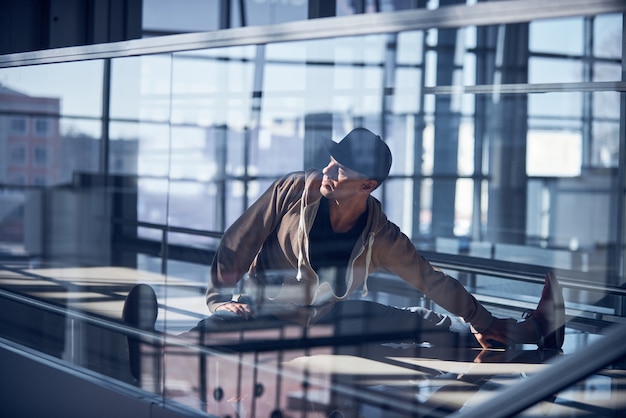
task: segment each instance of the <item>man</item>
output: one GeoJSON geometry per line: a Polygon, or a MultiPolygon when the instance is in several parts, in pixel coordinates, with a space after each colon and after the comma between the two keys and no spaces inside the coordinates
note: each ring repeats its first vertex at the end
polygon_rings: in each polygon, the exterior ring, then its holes
{"type": "Polygon", "coordinates": [[[407,236],[384,215],[380,202],[370,195],[387,178],[392,162],[391,151],[381,138],[365,128],[356,128],[338,143],[327,139],[325,144],[330,155],[330,162],[324,169],[289,174],[276,181],[224,234],[211,268],[211,282],[207,292],[207,305],[213,314],[198,327],[211,330],[244,322],[252,324],[260,318],[281,318],[307,326],[320,323],[341,325],[352,332],[387,332],[414,338],[418,342],[436,340],[440,337],[463,336],[469,329],[478,343],[486,349],[495,342],[507,345],[529,343],[558,350],[563,344],[564,312],[562,292],[553,275],[548,273],[539,306],[522,321],[495,318],[457,281],[433,266],[420,255],[407,236]],[[353,300],[349,297],[359,291],[364,297],[368,293],[367,276],[379,270],[389,271],[421,291],[437,304],[458,317],[442,315],[423,308],[401,309],[362,300],[353,300]]]}
{"type": "MultiPolygon", "coordinates": [[[[303,335],[316,323],[333,330],[333,338],[352,344],[370,341],[398,341],[429,342],[436,346],[467,345],[490,347],[495,343],[509,346],[526,343],[536,344],[541,348],[560,350],[564,337],[564,309],[562,291],[553,275],[548,272],[540,300],[536,309],[527,313],[523,321],[495,318],[457,281],[433,266],[419,254],[407,236],[384,215],[380,202],[370,195],[387,178],[391,165],[391,151],[380,137],[363,128],[356,128],[339,142],[325,140],[331,162],[323,169],[288,174],[275,182],[224,234],[211,267],[211,282],[205,295],[211,314],[183,336],[205,343],[215,332],[279,327],[296,324],[303,327],[303,335]],[[379,270],[389,270],[454,315],[443,315],[424,308],[398,308],[363,300],[368,293],[367,276],[379,270]]],[[[126,323],[140,329],[153,330],[157,315],[157,300],[153,288],[141,283],[134,287],[127,297],[122,316],[126,323]]],[[[131,372],[136,379],[141,375],[141,339],[128,337],[131,372]]],[[[274,349],[281,349],[280,340],[274,349]]],[[[251,344],[258,349],[256,339],[251,344]]]]}

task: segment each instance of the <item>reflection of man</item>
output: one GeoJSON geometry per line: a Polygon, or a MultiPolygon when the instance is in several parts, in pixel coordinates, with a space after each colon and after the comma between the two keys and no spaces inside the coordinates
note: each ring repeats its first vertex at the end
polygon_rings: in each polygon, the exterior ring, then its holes
{"type": "Polygon", "coordinates": [[[509,345],[517,343],[533,343],[550,348],[560,348],[563,341],[563,303],[561,291],[553,276],[548,275],[539,305],[524,321],[494,318],[459,282],[435,268],[419,254],[407,236],[384,215],[380,202],[370,195],[388,176],[392,158],[389,148],[380,137],[363,128],[356,128],[337,144],[328,138],[326,145],[330,155],[330,162],[322,171],[314,170],[289,174],[278,180],[225,232],[211,268],[211,283],[207,292],[207,304],[213,315],[204,324],[210,328],[218,322],[252,321],[260,317],[288,317],[304,324],[336,322],[350,317],[353,325],[360,320],[360,328],[368,333],[384,331],[414,332],[416,340],[426,340],[451,331],[462,334],[470,324],[479,343],[486,348],[494,341],[509,345]],[[348,296],[359,290],[366,296],[368,275],[378,270],[386,270],[398,276],[422,292],[440,306],[462,319],[441,315],[426,309],[399,309],[361,300],[348,300],[348,296]],[[245,290],[241,290],[241,281],[245,277],[245,290]]]}

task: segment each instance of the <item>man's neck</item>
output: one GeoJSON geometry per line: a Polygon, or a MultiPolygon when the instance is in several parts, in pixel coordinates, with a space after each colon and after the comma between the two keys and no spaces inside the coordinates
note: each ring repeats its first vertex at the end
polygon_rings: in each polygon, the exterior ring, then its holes
{"type": "Polygon", "coordinates": [[[330,220],[333,231],[339,233],[343,233],[348,231],[353,228],[361,216],[367,209],[367,200],[358,199],[354,199],[347,201],[341,201],[333,199],[328,199],[329,205],[330,220]]]}

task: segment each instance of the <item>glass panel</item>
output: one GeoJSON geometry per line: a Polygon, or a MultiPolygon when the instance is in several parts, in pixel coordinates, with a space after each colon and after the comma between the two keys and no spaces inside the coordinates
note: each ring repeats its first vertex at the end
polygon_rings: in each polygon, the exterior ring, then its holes
{"type": "Polygon", "coordinates": [[[139,57],[119,58],[111,60],[110,114],[110,118],[125,120],[167,121],[170,117],[171,71],[171,55],[148,55],[139,57]]]}
{"type": "MultiPolygon", "coordinates": [[[[111,112],[101,110],[102,61],[0,70],[0,300],[3,313],[0,334],[20,343],[213,415],[328,415],[330,410],[365,416],[448,415],[468,405],[486,403],[503,388],[525,381],[518,377],[542,371],[561,359],[558,350],[538,350],[534,333],[506,350],[480,350],[458,346],[459,340],[439,342],[436,335],[416,336],[424,322],[400,336],[375,333],[410,321],[388,320],[374,326],[362,311],[350,312],[348,327],[323,319],[327,300],[305,298],[337,283],[329,266],[316,266],[316,273],[300,278],[296,267],[316,249],[306,245],[299,225],[285,235],[296,237],[279,248],[286,253],[284,262],[259,279],[259,269],[246,274],[254,257],[264,263],[253,237],[265,229],[269,236],[279,235],[278,222],[266,223],[263,215],[276,208],[298,217],[302,199],[265,207],[252,227],[243,231],[244,245],[220,247],[223,264],[211,266],[223,232],[281,176],[328,162],[321,138],[339,140],[354,127],[365,126],[383,137],[394,155],[390,178],[372,193],[396,227],[361,237],[347,248],[345,259],[356,253],[370,265],[350,264],[352,276],[369,274],[345,302],[377,302],[412,322],[424,307],[433,315],[459,311],[453,294],[432,298],[438,285],[450,283],[420,262],[409,267],[387,261],[401,251],[407,260],[428,259],[461,282],[496,317],[515,318],[538,305],[544,272],[554,270],[563,283],[568,316],[563,354],[576,354],[598,338],[606,323],[622,321],[624,272],[622,168],[620,91],[594,91],[594,81],[621,81],[621,41],[614,53],[598,25],[619,29],[622,16],[549,20],[509,26],[433,29],[428,31],[252,45],[111,60],[111,112]],[[205,293],[212,267],[221,268],[246,251],[248,243],[256,245],[241,263],[241,271],[221,277],[223,301],[280,309],[281,325],[275,327],[275,315],[261,316],[244,331],[226,327],[207,311],[205,293]],[[155,293],[149,322],[131,321],[123,313],[131,287],[147,283],[155,293]],[[541,94],[525,92],[528,83],[556,83],[541,94]],[[122,323],[142,332],[143,344],[137,345],[122,323]],[[77,91],[71,81],[84,73],[90,82],[77,91]],[[284,287],[291,292],[285,305],[277,297],[284,287]],[[432,282],[420,274],[422,270],[439,278],[432,282]],[[585,83],[582,90],[562,83],[585,83]],[[100,172],[107,161],[108,177],[100,172]],[[592,49],[583,40],[595,39],[592,49]]],[[[597,386],[622,385],[623,364],[588,379],[593,400],[587,404],[584,389],[556,394],[547,406],[581,415],[614,416],[624,401],[598,395],[597,386]]],[[[256,17],[261,21],[296,19],[270,14],[302,2],[255,2],[270,15],[256,17]]],[[[406,2],[378,2],[384,10],[405,8],[406,2]]],[[[336,2],[346,14],[355,13],[355,2],[336,2]]],[[[363,11],[370,12],[377,2],[367,2],[363,11]]],[[[531,414],[546,412],[542,403],[531,414]]]]}
{"type": "MultiPolygon", "coordinates": [[[[115,59],[111,61],[110,114],[109,134],[110,142],[108,159],[110,172],[118,177],[120,182],[129,183],[130,187],[116,188],[115,199],[120,201],[121,208],[114,213],[115,221],[124,223],[141,222],[164,225],[168,224],[168,194],[170,190],[170,173],[177,171],[171,168],[172,136],[172,128],[169,122],[172,118],[171,103],[171,56],[166,54],[115,59]]],[[[131,240],[142,238],[159,242],[164,238],[160,228],[139,228],[131,224],[125,226],[115,229],[114,240],[131,240]]]]}
{"type": "Polygon", "coordinates": [[[98,173],[101,165],[101,141],[102,123],[98,120],[88,120],[69,118],[61,118],[60,125],[62,140],[62,144],[58,153],[53,150],[53,159],[59,163],[61,175],[58,184],[68,183],[81,173],[98,173]]]}
{"type": "Polygon", "coordinates": [[[619,72],[621,71],[620,66],[616,64],[602,63],[596,63],[593,68],[593,81],[599,81],[597,82],[607,81],[611,81],[618,80],[620,77],[619,72]]]}
{"type": "Polygon", "coordinates": [[[582,107],[583,97],[581,93],[577,92],[567,92],[563,93],[549,93],[538,95],[528,95],[528,110],[529,116],[534,117],[533,123],[539,126],[551,123],[567,124],[575,126],[580,126],[580,119],[583,110],[582,107]],[[551,120],[546,121],[546,117],[551,117],[551,120]]]}
{"type": "MultiPolygon", "coordinates": [[[[169,184],[170,156],[169,126],[164,124],[150,123],[111,122],[109,132],[111,140],[109,150],[109,167],[111,174],[130,179],[138,176],[136,190],[132,193],[137,193],[137,206],[135,211],[125,213],[124,217],[130,220],[161,224],[167,224],[167,205],[169,184]]],[[[139,235],[148,238],[162,239],[158,230],[141,230],[139,235]]]]}
{"type": "Polygon", "coordinates": [[[237,4],[244,4],[244,11],[247,25],[266,25],[293,21],[306,20],[308,15],[308,0],[287,0],[277,1],[255,0],[247,0],[243,2],[233,2],[234,8],[239,13],[237,4]]]}
{"type": "Polygon", "coordinates": [[[174,54],[173,71],[173,90],[172,117],[176,123],[190,123],[205,126],[227,124],[237,126],[241,126],[248,116],[250,111],[252,97],[253,69],[255,53],[255,47],[237,47],[185,53],[174,54]]]}
{"type": "MultiPolygon", "coordinates": [[[[538,270],[554,269],[566,277],[583,275],[590,286],[607,284],[610,268],[606,249],[611,247],[611,173],[590,170],[587,162],[593,154],[597,136],[586,122],[602,123],[617,116],[595,108],[602,99],[576,91],[537,94],[500,94],[496,91],[482,95],[440,93],[436,88],[422,98],[422,77],[433,87],[474,84],[479,60],[470,49],[478,48],[475,30],[456,33],[454,38],[468,36],[454,56],[455,67],[450,69],[443,50],[430,50],[430,61],[424,59],[421,36],[401,38],[402,51],[418,51],[415,57],[386,55],[388,36],[359,37],[336,40],[268,45],[249,54],[250,71],[232,70],[250,87],[240,100],[251,112],[234,109],[227,100],[240,93],[237,88],[225,89],[223,105],[210,116],[227,124],[221,136],[213,139],[227,149],[223,157],[224,187],[214,200],[222,203],[222,209],[205,211],[209,218],[224,219],[224,226],[231,224],[244,207],[250,206],[275,177],[303,167],[315,151],[320,134],[310,120],[325,121],[322,130],[339,140],[352,126],[363,124],[383,134],[394,154],[393,176],[373,195],[382,201],[388,218],[409,234],[419,248],[533,266],[538,270]],[[251,126],[249,136],[231,133],[239,126],[251,126]]],[[[309,351],[305,357],[288,350],[254,355],[210,356],[203,366],[195,356],[173,351],[165,365],[171,390],[177,378],[200,381],[202,366],[216,372],[206,385],[206,398],[190,388],[188,401],[216,414],[227,413],[222,398],[236,393],[239,383],[243,391],[256,394],[256,403],[241,401],[236,407],[253,409],[259,414],[270,414],[288,399],[275,400],[276,393],[268,388],[281,377],[281,389],[300,388],[307,374],[276,374],[278,360],[291,366],[331,355],[322,348],[309,351]],[[243,379],[233,378],[218,371],[241,366],[243,379]],[[185,378],[180,370],[192,370],[185,378]],[[254,368],[261,363],[268,368],[254,368]]],[[[511,301],[502,314],[518,316],[525,306],[534,307],[543,287],[536,281],[511,281],[495,275],[450,271],[485,300],[511,301]]],[[[525,72],[518,83],[587,82],[581,61],[543,56],[510,68],[507,63],[479,62],[487,68],[499,68],[501,79],[512,80],[508,70],[525,72]]],[[[177,194],[185,188],[203,184],[193,169],[205,143],[191,139],[171,156],[181,161],[181,174],[171,186],[172,208],[185,201],[177,194]]],[[[547,28],[533,26],[532,52],[582,55],[582,20],[574,19],[562,23],[578,33],[578,40],[552,45],[540,36],[547,28]]],[[[618,306],[602,299],[602,292],[584,292],[567,288],[567,303],[578,308],[615,315],[618,306]]],[[[277,330],[257,329],[249,334],[264,342],[302,340],[300,327],[277,330]]],[[[337,387],[331,371],[309,388],[332,398],[337,387]]],[[[396,295],[387,288],[375,300],[405,304],[418,303],[409,291],[396,295]]],[[[186,98],[181,94],[179,121],[194,126],[182,136],[193,138],[198,118],[183,119],[203,105],[184,111],[186,98]]],[[[244,346],[240,335],[214,336],[239,349],[244,346]]],[[[218,159],[222,150],[218,145],[205,154],[218,159]]],[[[360,398],[355,408],[376,408],[360,398]]],[[[439,32],[428,39],[433,46],[443,37],[439,32]]],[[[582,334],[572,328],[568,344],[582,334]]],[[[193,99],[199,102],[215,93],[209,91],[193,99]]],[[[325,336],[330,330],[320,326],[313,331],[325,336]]],[[[501,48],[512,48],[518,43],[502,41],[501,48]]],[[[188,223],[191,213],[175,222],[188,223]]],[[[198,338],[196,334],[182,333],[183,338],[198,338]]],[[[201,187],[194,191],[196,203],[201,187]]]]}
{"type": "Polygon", "coordinates": [[[529,176],[562,177],[578,176],[581,172],[582,160],[582,139],[580,134],[575,132],[565,132],[543,131],[536,130],[528,132],[527,145],[527,154],[526,171],[529,176]]]}
{"type": "Polygon", "coordinates": [[[388,205],[388,209],[386,209],[386,213],[389,219],[401,227],[402,231],[412,231],[414,226],[414,222],[419,226],[418,222],[412,216],[407,214],[412,214],[414,209],[415,203],[419,202],[419,198],[415,199],[413,198],[414,190],[413,191],[414,184],[412,181],[403,179],[389,179],[385,186],[386,187],[385,192],[390,193],[398,197],[395,201],[395,205],[388,205]]]}
{"type": "Polygon", "coordinates": [[[220,2],[208,2],[193,0],[187,0],[183,2],[176,3],[165,0],[142,0],[142,20],[143,30],[146,36],[157,35],[165,33],[191,32],[215,30],[219,28],[218,21],[220,14],[220,2]]]}
{"type": "Polygon", "coordinates": [[[619,151],[619,142],[618,138],[619,126],[617,122],[603,122],[599,121],[593,123],[592,131],[593,139],[592,157],[591,162],[594,167],[618,167],[619,151]]]}
{"type": "MultiPolygon", "coordinates": [[[[425,179],[421,185],[421,206],[419,222],[420,222],[420,232],[425,238],[432,234],[432,206],[433,184],[432,179],[425,179]]],[[[413,241],[417,241],[417,246],[426,249],[431,245],[427,242],[429,241],[424,242],[413,237],[413,241]]]]}
{"type": "Polygon", "coordinates": [[[582,62],[578,61],[532,57],[529,61],[529,71],[528,78],[530,83],[556,83],[579,82],[583,82],[583,67],[582,62]]]}
{"type": "Polygon", "coordinates": [[[592,126],[592,151],[591,164],[596,167],[617,167],[619,158],[619,111],[620,93],[614,92],[594,92],[592,96],[593,104],[593,110],[595,119],[592,126]]]}
{"type": "Polygon", "coordinates": [[[49,251],[41,239],[43,232],[50,227],[49,245],[66,235],[61,232],[57,238],[52,220],[56,220],[55,197],[60,193],[59,186],[72,183],[77,173],[88,171],[96,174],[99,170],[101,122],[97,119],[101,115],[102,95],[102,61],[95,60],[87,62],[66,63],[10,68],[1,71],[0,98],[0,181],[2,187],[0,202],[0,241],[7,254],[26,256],[38,256],[48,253],[54,258],[55,251],[49,251]],[[45,208],[50,211],[49,219],[40,212],[45,208]]]}
{"type": "MultiPolygon", "coordinates": [[[[33,66],[6,68],[2,69],[2,84],[0,88],[0,92],[3,96],[3,110],[10,109],[17,112],[33,113],[39,116],[45,115],[53,117],[61,115],[72,116],[101,117],[102,107],[102,87],[103,65],[101,59],[91,61],[73,62],[33,66]]],[[[49,133],[54,134],[55,130],[51,125],[49,133]]],[[[36,126],[31,126],[31,132],[35,133],[36,126]]]]}
{"type": "Polygon", "coordinates": [[[460,179],[457,182],[455,213],[454,226],[454,235],[458,237],[465,237],[470,235],[472,226],[474,190],[473,185],[473,181],[469,179],[460,179]]]}
{"type": "Polygon", "coordinates": [[[543,20],[530,22],[530,34],[529,47],[532,52],[539,52],[560,54],[573,55],[581,55],[583,52],[583,19],[576,16],[576,18],[543,20]],[[562,35],[567,33],[567,37],[562,35]]]}
{"type": "Polygon", "coordinates": [[[308,13],[308,0],[285,0],[277,1],[255,0],[220,2],[207,2],[200,0],[190,0],[177,4],[162,0],[143,0],[143,27],[144,37],[156,36],[171,33],[203,32],[220,29],[222,24],[231,27],[268,25],[293,21],[306,20],[308,13]],[[227,16],[231,18],[226,22],[220,21],[227,16]]]}
{"type": "Polygon", "coordinates": [[[419,99],[421,95],[421,77],[422,71],[419,69],[398,68],[396,75],[396,83],[404,87],[399,91],[395,91],[393,98],[393,107],[397,113],[416,114],[420,112],[421,104],[419,99]]]}
{"type": "Polygon", "coordinates": [[[622,38],[623,16],[619,14],[608,14],[594,17],[593,47],[595,56],[602,57],[620,59],[623,52],[620,46],[622,38]]]}
{"type": "MultiPolygon", "coordinates": [[[[287,93],[300,96],[304,93],[303,108],[293,108],[289,106],[283,106],[285,112],[293,113],[299,111],[311,114],[335,111],[340,114],[351,111],[357,114],[370,114],[379,110],[381,103],[381,90],[383,86],[383,73],[380,67],[383,57],[385,36],[369,36],[362,38],[346,38],[286,44],[268,45],[266,57],[268,63],[265,74],[264,93],[268,94],[270,98],[281,93],[283,97],[287,93]]],[[[287,101],[285,105],[293,104],[287,101]]]]}

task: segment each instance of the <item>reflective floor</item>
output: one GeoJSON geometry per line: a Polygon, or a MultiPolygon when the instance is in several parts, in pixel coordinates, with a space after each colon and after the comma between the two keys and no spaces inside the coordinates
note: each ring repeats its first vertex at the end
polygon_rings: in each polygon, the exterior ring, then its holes
{"type": "MultiPolygon", "coordinates": [[[[418,344],[372,342],[358,345],[322,346],[296,350],[282,349],[235,353],[220,350],[218,343],[204,356],[194,355],[166,345],[163,382],[166,397],[219,416],[292,416],[396,417],[413,416],[447,416],[455,412],[463,412],[490,400],[504,389],[520,383],[565,358],[568,354],[530,348],[485,350],[465,348],[434,347],[418,344]]],[[[546,399],[524,412],[521,416],[623,416],[626,406],[626,398],[623,392],[626,382],[625,364],[615,364],[572,387],[546,399]]],[[[241,338],[251,346],[250,341],[278,341],[276,331],[257,332],[253,335],[240,334],[241,338]]],[[[282,339],[289,341],[289,331],[283,330],[282,339]]],[[[147,379],[155,375],[151,368],[147,379]]],[[[226,337],[230,344],[233,335],[226,337]]]]}
{"type": "MultiPolygon", "coordinates": [[[[0,267],[0,308],[3,312],[0,328],[2,335],[75,364],[162,395],[164,400],[179,403],[218,417],[367,417],[446,416],[465,412],[490,401],[505,389],[515,386],[585,348],[601,337],[569,325],[563,351],[539,350],[533,346],[487,350],[384,341],[364,341],[360,343],[332,339],[330,326],[316,326],[307,330],[306,339],[302,337],[302,328],[259,329],[210,335],[210,344],[190,330],[206,314],[202,285],[171,277],[124,268],[29,268],[23,265],[6,265],[0,267]],[[142,373],[137,381],[130,375],[127,339],[121,329],[105,326],[99,327],[79,316],[46,311],[51,305],[114,325],[120,325],[123,302],[130,288],[137,282],[150,283],[156,290],[160,301],[156,344],[144,344],[141,357],[142,373]],[[37,302],[31,306],[20,297],[37,302]]],[[[520,416],[601,417],[626,417],[626,361],[608,365],[588,378],[537,403],[520,416]]]]}

